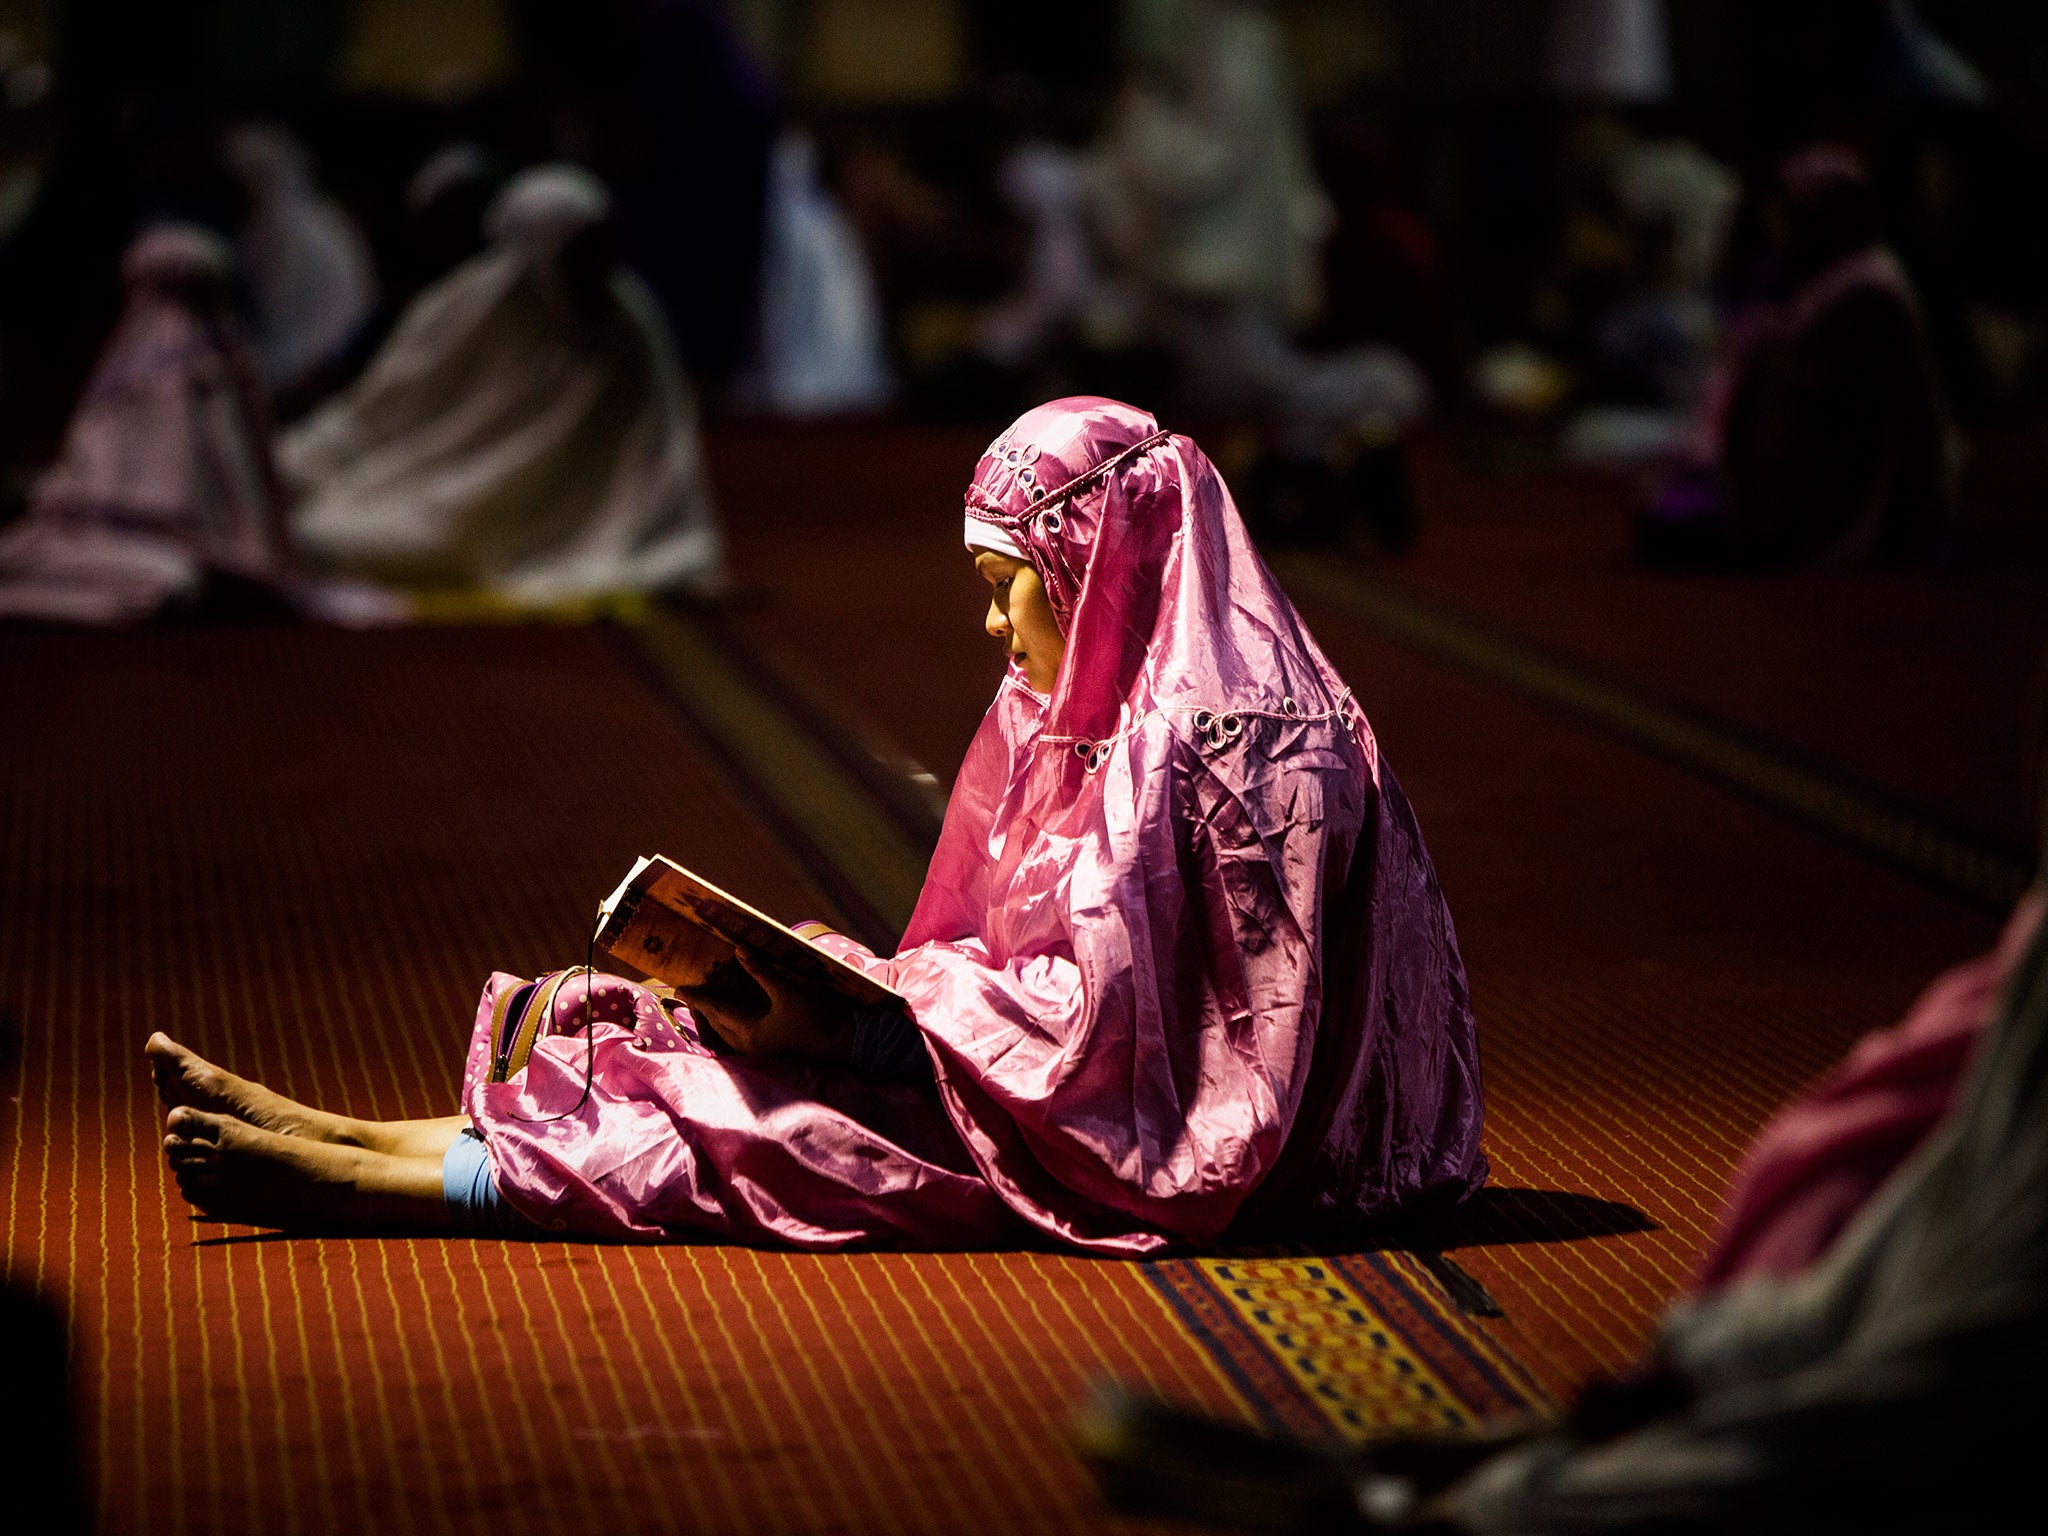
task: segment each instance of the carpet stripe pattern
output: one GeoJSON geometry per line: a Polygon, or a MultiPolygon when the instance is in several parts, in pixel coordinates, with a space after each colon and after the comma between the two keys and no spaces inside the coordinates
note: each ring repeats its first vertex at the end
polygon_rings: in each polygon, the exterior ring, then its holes
{"type": "Polygon", "coordinates": [[[951,1531],[1093,1530],[1104,1520],[1065,1439],[1065,1418],[1093,1380],[1110,1375],[1232,1415],[1249,1408],[1136,1268],[1043,1253],[805,1256],[712,1245],[637,1248],[451,1240],[299,1238],[191,1223],[161,1167],[159,1113],[138,1052],[151,1027],[304,1098],[379,1117],[447,1113],[477,991],[492,966],[532,973],[580,953],[592,902],[645,846],[687,848],[706,872],[775,910],[832,908],[693,754],[688,739],[597,630],[504,628],[347,636],[315,631],[112,636],[0,631],[0,710],[39,723],[38,748],[0,763],[0,977],[26,1037],[21,1111],[0,1169],[9,1275],[66,1301],[90,1482],[106,1532],[951,1531]]]}
{"type": "Polygon", "coordinates": [[[1834,838],[1873,858],[1994,910],[2008,909],[2026,887],[2030,874],[2019,860],[1940,827],[1840,778],[1806,768],[1780,750],[1668,705],[1646,693],[1506,635],[1336,559],[1293,554],[1276,556],[1273,564],[1291,589],[1362,620],[1389,638],[1572,714],[1632,745],[1834,838]]]}

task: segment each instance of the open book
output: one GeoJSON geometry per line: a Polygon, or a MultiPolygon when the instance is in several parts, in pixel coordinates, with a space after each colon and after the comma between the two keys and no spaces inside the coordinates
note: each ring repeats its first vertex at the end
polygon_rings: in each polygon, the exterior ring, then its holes
{"type": "Polygon", "coordinates": [[[766,1010],[769,999],[736,959],[736,946],[743,946],[796,981],[843,996],[852,1005],[908,1009],[902,999],[858,969],[826,953],[775,920],[667,858],[643,856],[601,907],[594,945],[607,955],[675,988],[698,991],[742,1017],[756,1017],[766,1010]]]}

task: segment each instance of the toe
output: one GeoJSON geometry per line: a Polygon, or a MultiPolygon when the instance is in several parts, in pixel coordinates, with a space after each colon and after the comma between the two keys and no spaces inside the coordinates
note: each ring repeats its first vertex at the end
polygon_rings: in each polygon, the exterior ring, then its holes
{"type": "Polygon", "coordinates": [[[166,1117],[166,1128],[169,1135],[194,1142],[219,1143],[228,1123],[225,1117],[181,1105],[172,1109],[166,1117]]]}

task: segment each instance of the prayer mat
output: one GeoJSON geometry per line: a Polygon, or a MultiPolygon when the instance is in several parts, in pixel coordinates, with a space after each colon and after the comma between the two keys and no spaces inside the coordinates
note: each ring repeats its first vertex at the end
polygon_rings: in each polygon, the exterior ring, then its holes
{"type": "Polygon", "coordinates": [[[1142,1265],[1147,1278],[1167,1297],[1183,1327],[1202,1342],[1267,1429],[1304,1438],[1366,1440],[1394,1435],[1469,1433],[1488,1420],[1549,1411],[1549,1398],[1492,1331],[1465,1313],[1416,1255],[1392,1251],[1351,1255],[1319,1255],[1288,1252],[1157,1260],[1142,1265]]]}

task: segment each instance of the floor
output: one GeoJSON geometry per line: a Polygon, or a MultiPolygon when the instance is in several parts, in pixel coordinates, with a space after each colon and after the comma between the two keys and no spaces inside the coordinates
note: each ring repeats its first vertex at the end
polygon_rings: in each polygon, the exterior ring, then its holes
{"type": "MultiPolygon", "coordinates": [[[[935,428],[726,429],[711,444],[743,595],[728,611],[646,626],[452,626],[363,635],[294,628],[95,635],[0,629],[0,705],[13,745],[0,761],[0,998],[24,1026],[19,1112],[1,1170],[10,1274],[69,1305],[88,1476],[106,1530],[949,1530],[1106,1529],[1063,1427],[1090,1381],[1112,1375],[1224,1413],[1260,1416],[1259,1388],[1175,1298],[1194,1281],[1047,1253],[811,1257],[702,1245],[639,1249],[412,1240],[286,1238],[190,1224],[163,1176],[139,1043],[158,1026],[293,1093],[379,1115],[444,1113],[483,979],[579,960],[592,906],[640,852],[671,852],[772,911],[886,925],[941,789],[985,708],[999,666],[959,538],[958,498],[981,441],[935,428]],[[757,751],[780,730],[815,749],[816,804],[757,751]],[[826,809],[874,805],[865,832],[826,809]]],[[[1990,905],[1896,869],[1508,684],[1392,638],[1346,606],[1307,602],[1309,622],[1360,697],[1422,821],[1457,920],[1481,1021],[1495,1187],[1422,1244],[1499,1304],[1495,1320],[1450,1307],[1414,1253],[1257,1259],[1430,1304],[1537,1400],[1627,1363],[1700,1254],[1734,1157],[1773,1106],[1997,929],[1990,905]]],[[[1417,460],[1424,542],[1396,566],[1313,556],[1700,717],[2014,859],[2025,842],[2028,693],[2048,632],[2024,572],[1675,579],[1627,564],[1622,486],[1490,471],[1445,442],[1417,460]]]]}

